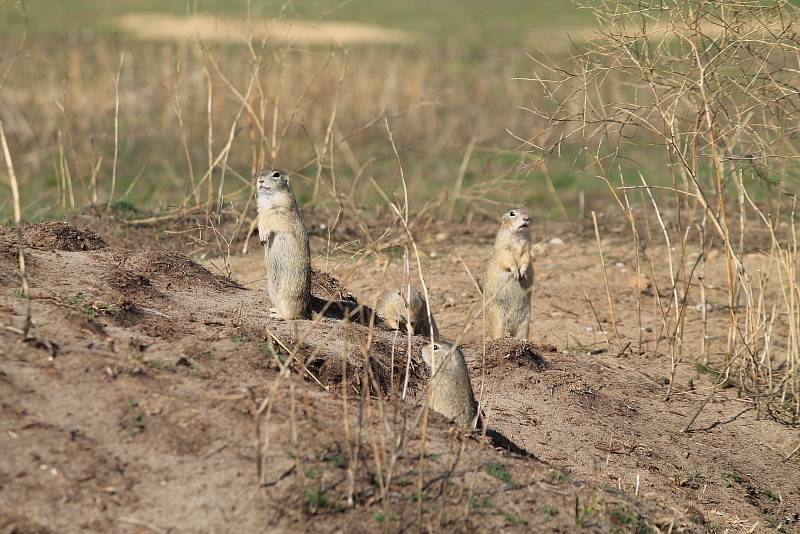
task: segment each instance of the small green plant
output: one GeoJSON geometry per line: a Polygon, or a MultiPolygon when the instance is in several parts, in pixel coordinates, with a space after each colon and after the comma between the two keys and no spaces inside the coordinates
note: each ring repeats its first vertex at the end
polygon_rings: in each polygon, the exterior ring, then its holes
{"type": "Polygon", "coordinates": [[[327,455],[322,458],[324,462],[332,464],[338,468],[342,468],[346,465],[344,459],[340,455],[336,454],[330,454],[332,455],[327,455]]]}
{"type": "Polygon", "coordinates": [[[67,298],[66,301],[69,305],[80,309],[86,315],[91,319],[96,319],[99,315],[104,314],[112,315],[118,312],[118,308],[112,304],[97,303],[89,301],[85,293],[83,292],[79,292],[74,295],[67,298]]]}
{"type": "Polygon", "coordinates": [[[393,258],[399,258],[403,256],[404,252],[404,248],[400,246],[390,246],[382,249],[381,248],[381,252],[386,255],[393,258]]]}
{"type": "Polygon", "coordinates": [[[485,513],[488,510],[494,508],[494,505],[488,497],[478,498],[477,496],[473,495],[470,502],[471,508],[475,511],[481,514],[485,513]]]}
{"type": "MultiPolygon", "coordinates": [[[[279,361],[282,366],[287,362],[288,358],[288,354],[281,350],[275,350],[274,345],[270,342],[262,342],[259,347],[262,354],[268,358],[273,358],[273,357],[279,361]]],[[[233,336],[236,337],[242,337],[242,339],[247,340],[242,336],[233,336]]]]}
{"type": "Polygon", "coordinates": [[[627,509],[623,506],[616,508],[612,509],[611,514],[611,518],[615,525],[622,526],[633,525],[637,522],[637,518],[629,513],[627,509]]]}
{"type": "Polygon", "coordinates": [[[398,520],[394,514],[388,514],[388,517],[381,512],[375,512],[372,517],[379,523],[383,524],[388,521],[390,522],[398,520]]]}
{"type": "Polygon", "coordinates": [[[159,358],[148,358],[143,361],[143,363],[152,368],[165,371],[175,371],[175,366],[172,362],[159,358]]]}
{"type": "Polygon", "coordinates": [[[737,472],[733,471],[733,472],[726,474],[721,475],[722,480],[726,482],[726,487],[731,487],[734,482],[738,484],[742,484],[743,485],[747,484],[746,478],[737,472]]]}
{"type": "Polygon", "coordinates": [[[702,363],[698,362],[695,367],[696,371],[700,374],[707,374],[716,377],[719,375],[719,372],[707,365],[702,363]]]}
{"type": "Polygon", "coordinates": [[[689,487],[695,489],[699,487],[703,477],[694,466],[689,466],[680,469],[678,473],[679,476],[678,485],[684,487],[689,487]]]}
{"type": "Polygon", "coordinates": [[[315,479],[319,477],[320,472],[318,469],[314,468],[308,468],[305,472],[306,476],[311,479],[315,479]]]}
{"type": "MultiPolygon", "coordinates": [[[[420,494],[417,492],[413,492],[411,496],[411,500],[417,503],[420,499],[420,494]]],[[[421,499],[423,503],[424,502],[431,500],[429,496],[423,492],[421,495],[421,499]]]]}
{"type": "Polygon", "coordinates": [[[73,306],[78,306],[84,303],[86,299],[86,295],[82,292],[79,292],[72,296],[67,298],[67,303],[73,306]]]}
{"type": "Polygon", "coordinates": [[[592,515],[596,508],[596,502],[590,502],[587,506],[583,507],[579,507],[579,499],[576,494],[575,501],[575,524],[577,528],[582,528],[586,526],[588,518],[592,515]]]}
{"type": "Polygon", "coordinates": [[[513,526],[524,525],[528,524],[528,521],[524,518],[516,515],[510,512],[504,512],[504,518],[508,524],[513,526]]]}
{"type": "Polygon", "coordinates": [[[246,336],[236,334],[238,335],[232,335],[230,339],[234,344],[234,345],[238,347],[239,346],[247,340],[246,336]]]}
{"type": "Polygon", "coordinates": [[[486,473],[509,485],[512,484],[512,476],[504,467],[504,466],[498,463],[488,463],[484,468],[486,473]]]}
{"type": "MultiPolygon", "coordinates": [[[[714,378],[718,379],[722,374],[721,372],[716,370],[709,366],[702,363],[697,363],[695,367],[696,371],[700,374],[706,374],[714,378]]],[[[733,386],[731,379],[726,379],[723,384],[720,385],[724,388],[729,388],[733,386]]]]}
{"type": "Polygon", "coordinates": [[[759,489],[759,494],[771,500],[776,502],[780,502],[780,497],[776,495],[771,491],[768,489],[761,489],[760,491],[759,489]]]}
{"type": "Polygon", "coordinates": [[[559,514],[559,510],[549,505],[545,504],[538,509],[545,517],[547,521],[559,514]]]}
{"type": "Polygon", "coordinates": [[[547,480],[551,484],[558,484],[566,480],[567,476],[563,471],[552,470],[548,472],[547,480]]]}
{"type": "Polygon", "coordinates": [[[112,210],[116,212],[123,218],[142,214],[145,212],[140,209],[133,203],[127,200],[123,199],[118,200],[114,201],[111,205],[112,210]]]}
{"type": "Polygon", "coordinates": [[[131,399],[129,402],[129,409],[127,415],[120,421],[119,425],[121,429],[128,430],[131,436],[134,436],[142,433],[145,429],[145,414],[140,408],[137,400],[131,399]]]}
{"type": "Polygon", "coordinates": [[[330,509],[336,507],[333,501],[323,490],[309,487],[305,492],[306,501],[310,510],[315,511],[321,508],[326,508],[330,509]]]}

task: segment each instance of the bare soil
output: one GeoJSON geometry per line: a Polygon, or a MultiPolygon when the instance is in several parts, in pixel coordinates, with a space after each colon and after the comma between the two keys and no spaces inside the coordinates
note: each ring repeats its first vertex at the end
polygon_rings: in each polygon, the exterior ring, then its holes
{"type": "MultiPolygon", "coordinates": [[[[572,532],[581,529],[603,532],[795,532],[800,520],[800,457],[785,459],[798,443],[798,429],[738,396],[736,386],[717,393],[687,433],[681,431],[711,390],[710,376],[695,369],[693,356],[679,367],[670,401],[664,401],[670,366],[669,349],[655,328],[653,299],[663,288],[645,285],[638,296],[628,243],[607,223],[603,245],[620,338],[613,335],[596,245],[589,228],[582,224],[549,224],[537,229],[532,343],[504,340],[484,342],[477,285],[490,251],[494,223],[477,222],[455,234],[431,228],[420,241],[422,267],[434,314],[444,337],[461,340],[489,431],[483,436],[465,436],[437,414],[423,410],[427,373],[419,355],[426,339],[409,339],[369,320],[376,296],[403,278],[403,261],[391,251],[354,260],[346,248],[323,237],[313,237],[315,317],[312,321],[282,321],[269,317],[261,251],[254,241],[248,255],[228,258],[208,256],[198,264],[187,256],[196,242],[170,242],[172,251],[119,224],[98,225],[101,236],[80,225],[44,223],[22,227],[29,269],[32,327],[26,331],[27,300],[18,294],[16,230],[0,228],[0,519],[2,532],[118,531],[139,532],[306,530],[327,531],[419,530],[572,532]],[[640,345],[636,301],[641,298],[644,328],[640,345]],[[556,236],[566,244],[548,244],[556,236]]],[[[725,319],[722,262],[708,263],[715,340],[725,319]]],[[[700,334],[697,309],[687,310],[687,347],[700,334]]],[[[664,262],[654,249],[653,262],[664,262]]]]}
{"type": "Polygon", "coordinates": [[[358,43],[405,43],[412,40],[412,35],[408,32],[365,23],[281,19],[263,20],[254,20],[249,25],[242,20],[206,15],[175,16],[156,13],[131,13],[118,18],[117,25],[121,30],[128,32],[142,40],[230,42],[240,43],[250,35],[257,41],[267,39],[271,42],[290,43],[304,45],[347,44],[358,43]]]}

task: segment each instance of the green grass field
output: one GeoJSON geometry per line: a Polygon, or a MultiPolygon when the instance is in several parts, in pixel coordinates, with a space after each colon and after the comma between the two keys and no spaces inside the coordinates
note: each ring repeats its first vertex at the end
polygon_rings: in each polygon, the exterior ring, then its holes
{"type": "MultiPolygon", "coordinates": [[[[260,18],[283,16],[289,18],[318,19],[368,23],[417,32],[431,39],[449,39],[454,38],[485,43],[486,48],[523,43],[528,32],[559,32],[590,25],[592,19],[569,1],[535,0],[501,0],[489,3],[478,0],[411,0],[404,2],[387,2],[367,0],[303,0],[289,3],[277,0],[252,0],[252,16],[260,18]]],[[[62,37],[88,28],[101,33],[114,33],[114,17],[133,12],[148,12],[178,14],[203,13],[244,18],[246,14],[246,2],[226,0],[202,0],[195,2],[176,0],[83,0],[79,2],[69,2],[57,0],[39,0],[25,3],[30,33],[35,37],[62,37]]],[[[23,21],[14,8],[15,0],[8,0],[0,13],[0,30],[19,30],[23,21]]]]}
{"type": "MultiPolygon", "coordinates": [[[[0,4],[0,69],[5,68],[26,28],[25,45],[0,92],[17,112],[3,116],[19,175],[27,216],[47,216],[87,205],[95,181],[101,203],[109,193],[114,157],[114,80],[122,53],[126,58],[120,81],[119,140],[114,197],[152,211],[183,202],[207,167],[207,125],[204,72],[214,70],[194,45],[170,41],[142,42],[116,27],[118,17],[131,13],[198,14],[243,19],[247,16],[247,1],[209,0],[195,2],[140,0],[62,2],[53,0],[20,3],[12,0],[0,4]],[[180,102],[183,126],[178,126],[176,102],[180,102]]],[[[476,147],[464,172],[463,185],[485,196],[481,182],[505,172],[519,160],[518,142],[505,130],[526,130],[527,114],[516,107],[526,105],[526,84],[512,78],[527,75],[532,63],[526,55],[540,47],[568,50],[571,31],[585,29],[591,22],[589,15],[569,2],[505,0],[491,3],[454,0],[395,2],[313,0],[286,3],[275,0],[254,0],[250,5],[253,20],[276,18],[365,23],[412,33],[413,42],[402,45],[350,45],[346,79],[340,94],[336,125],[342,136],[350,136],[348,162],[335,154],[322,171],[347,184],[366,160],[377,181],[391,194],[400,190],[396,163],[382,120],[362,129],[382,113],[389,114],[416,205],[445,194],[456,180],[467,147],[473,139],[476,147]]],[[[330,46],[325,45],[287,56],[280,65],[269,57],[261,83],[284,95],[278,101],[265,94],[263,104],[287,106],[304,89],[311,94],[294,112],[278,109],[278,130],[286,126],[288,136],[275,163],[308,177],[317,173],[313,166],[303,168],[324,140],[337,79],[343,67],[343,51],[337,50],[330,65],[323,69],[330,46]]],[[[227,198],[239,199],[252,162],[252,148],[244,137],[253,134],[253,124],[242,124],[230,153],[228,176],[223,188],[227,198]]],[[[219,152],[222,132],[229,130],[237,98],[218,71],[214,77],[213,121],[217,139],[212,151],[219,152]]],[[[244,93],[248,55],[242,45],[212,47],[230,83],[244,93]]],[[[568,165],[552,168],[555,185],[573,197],[580,179],[568,165]]],[[[373,203],[379,198],[374,189],[361,187],[352,192],[357,202],[373,203]]],[[[527,187],[524,199],[537,203],[548,198],[544,187],[527,187]]],[[[299,197],[310,200],[312,185],[300,180],[299,197]]],[[[0,200],[0,214],[9,215],[10,203],[0,200]]],[[[513,181],[531,179],[517,171],[507,177],[513,181]]]]}
{"type": "MultiPolygon", "coordinates": [[[[582,193],[590,206],[604,188],[585,146],[565,146],[545,172],[520,167],[526,147],[516,136],[530,140],[547,126],[524,109],[548,104],[538,84],[516,78],[530,76],[541,48],[555,62],[565,61],[574,39],[584,38],[594,22],[588,12],[567,1],[537,0],[411,0],[407,2],[309,0],[286,3],[276,0],[254,0],[249,4],[255,21],[276,18],[366,23],[410,32],[415,38],[403,45],[300,46],[290,52],[277,43],[261,51],[258,84],[249,95],[249,111],[236,116],[255,64],[244,45],[203,45],[166,36],[154,42],[140,41],[116,28],[117,17],[133,13],[198,14],[245,19],[248,3],[244,0],[200,0],[196,2],[146,0],[0,1],[0,98],[0,110],[20,181],[24,210],[28,217],[49,216],[107,201],[115,178],[113,201],[124,201],[148,211],[188,203],[199,182],[208,196],[206,175],[211,174],[211,189],[229,201],[244,201],[249,193],[247,184],[254,165],[273,164],[298,173],[298,197],[311,201],[315,189],[329,202],[343,191],[360,205],[373,207],[382,201],[370,178],[390,195],[402,192],[397,164],[383,118],[390,122],[415,207],[446,198],[463,173],[457,209],[497,210],[495,202],[527,202],[548,216],[576,210],[582,193]],[[333,134],[338,137],[332,153],[324,151],[332,111],[336,110],[333,134]],[[561,201],[555,201],[544,177],[550,176],[561,201]],[[228,132],[233,132],[229,153],[221,160],[228,132]],[[507,180],[492,187],[483,186],[498,177],[507,180]],[[119,73],[118,115],[114,85],[119,73]],[[21,54],[14,54],[27,28],[21,54]]],[[[629,184],[643,172],[652,184],[671,181],[647,144],[628,151],[607,173],[614,180],[623,172],[629,184]]],[[[0,199],[0,220],[9,217],[11,206],[4,189],[0,199]]]]}

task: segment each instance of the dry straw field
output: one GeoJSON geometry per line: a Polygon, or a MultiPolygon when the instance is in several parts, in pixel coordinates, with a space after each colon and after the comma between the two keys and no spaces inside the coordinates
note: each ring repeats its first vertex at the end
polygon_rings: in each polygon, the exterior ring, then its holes
{"type": "Polygon", "coordinates": [[[796,217],[800,147],[800,12],[793,2],[750,0],[593,1],[577,4],[537,1],[388,3],[326,0],[166,3],[151,0],[71,3],[0,0],[0,449],[0,527],[5,532],[113,531],[118,532],[250,531],[797,532],[800,528],[800,304],[796,217]],[[270,316],[262,248],[253,230],[255,175],[263,166],[287,169],[311,240],[313,319],[283,320],[270,316]],[[483,429],[467,433],[428,408],[430,374],[420,355],[430,338],[392,330],[372,313],[382,292],[411,284],[424,290],[443,337],[461,345],[483,415],[483,429]],[[533,212],[534,285],[530,341],[486,338],[484,274],[502,212],[524,203],[533,212]]]}

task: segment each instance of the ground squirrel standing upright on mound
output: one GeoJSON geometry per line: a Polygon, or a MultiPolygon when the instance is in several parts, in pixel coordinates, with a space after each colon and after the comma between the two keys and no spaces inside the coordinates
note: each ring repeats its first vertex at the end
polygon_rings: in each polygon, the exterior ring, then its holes
{"type": "Polygon", "coordinates": [[[458,347],[443,341],[437,341],[433,345],[429,345],[423,349],[422,354],[423,359],[432,372],[430,408],[452,420],[462,427],[471,430],[475,429],[478,422],[478,405],[475,399],[465,359],[463,354],[458,347]]]}
{"type": "Polygon", "coordinates": [[[393,289],[384,294],[377,308],[376,312],[391,329],[399,329],[401,325],[405,325],[414,334],[419,334],[430,337],[432,335],[434,339],[438,338],[438,329],[432,314],[428,322],[428,308],[425,298],[418,289],[411,287],[409,299],[407,289],[393,289]]]}
{"type": "Polygon", "coordinates": [[[526,208],[515,208],[505,213],[495,240],[493,254],[485,274],[484,289],[486,312],[490,338],[501,338],[507,335],[528,340],[533,276],[533,268],[531,260],[531,216],[526,208]]]}
{"type": "Polygon", "coordinates": [[[311,273],[309,240],[294,196],[285,172],[269,168],[260,172],[257,177],[258,230],[261,242],[265,249],[265,257],[267,269],[267,289],[274,308],[269,311],[284,319],[310,318],[310,277],[311,273]]]}

